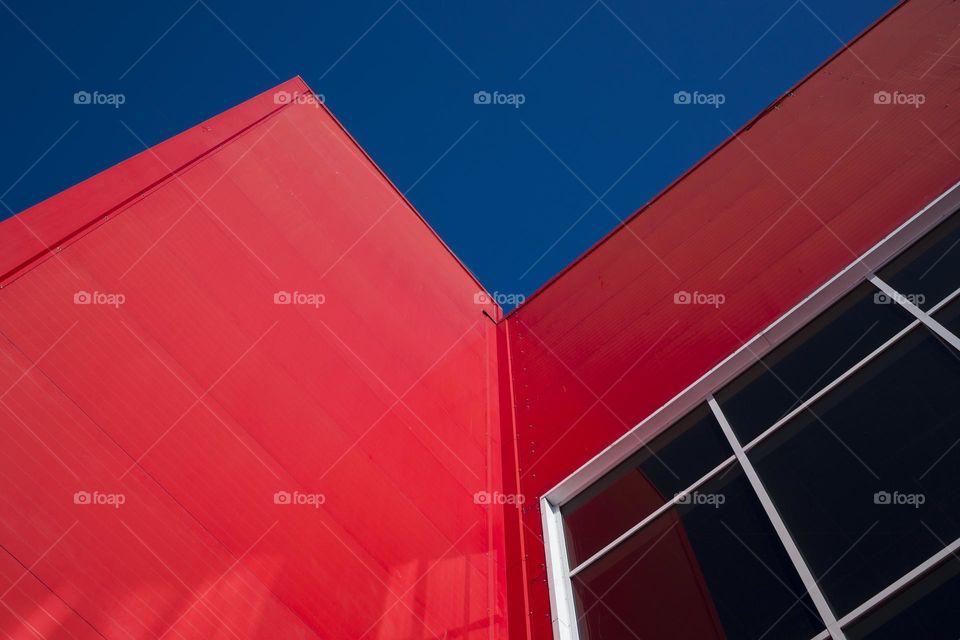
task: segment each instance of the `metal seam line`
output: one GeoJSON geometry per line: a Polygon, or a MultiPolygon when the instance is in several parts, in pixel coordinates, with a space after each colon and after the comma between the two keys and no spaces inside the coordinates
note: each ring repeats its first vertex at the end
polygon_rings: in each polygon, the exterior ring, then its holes
{"type": "Polygon", "coordinates": [[[786,551],[833,640],[847,640],[840,627],[837,619],[804,559],[752,464],[739,442],[715,398],[711,395],[706,399],[720,425],[735,455],[786,551]]]}

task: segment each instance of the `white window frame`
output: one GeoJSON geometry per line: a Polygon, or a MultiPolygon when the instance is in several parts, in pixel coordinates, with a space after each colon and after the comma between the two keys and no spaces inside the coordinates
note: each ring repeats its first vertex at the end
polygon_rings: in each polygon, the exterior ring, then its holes
{"type": "MultiPolygon", "coordinates": [[[[862,283],[868,281],[892,297],[895,292],[875,275],[877,271],[960,208],[960,185],[959,181],[912,216],[884,238],[738,349],[543,495],[540,500],[552,623],[555,640],[580,640],[571,579],[577,573],[676,503],[686,492],[681,493],[571,571],[568,561],[560,508],[696,407],[708,402],[723,426],[727,424],[712,395],[862,283]]],[[[734,454],[686,491],[690,491],[735,462],[740,463],[762,501],[766,493],[744,453],[915,327],[923,324],[960,351],[960,340],[931,318],[934,313],[960,295],[959,289],[925,313],[898,295],[894,298],[914,316],[915,320],[844,374],[743,447],[732,440],[734,454]]],[[[818,587],[801,559],[798,571],[827,627],[816,638],[845,639],[842,629],[900,591],[960,546],[958,539],[838,621],[823,600],[818,587]]],[[[772,504],[763,504],[795,565],[800,554],[772,504]]],[[[727,426],[724,431],[729,440],[732,434],[727,426]]]]}

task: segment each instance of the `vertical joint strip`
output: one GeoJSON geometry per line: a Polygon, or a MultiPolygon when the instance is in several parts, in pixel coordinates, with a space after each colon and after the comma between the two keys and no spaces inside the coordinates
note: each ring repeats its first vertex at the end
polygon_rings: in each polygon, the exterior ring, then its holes
{"type": "Polygon", "coordinates": [[[580,640],[574,600],[572,579],[570,575],[568,559],[566,554],[560,509],[545,498],[541,498],[541,512],[546,544],[548,581],[551,586],[551,600],[555,640],[580,640]]]}
{"type": "Polygon", "coordinates": [[[812,572],[807,565],[762,482],[714,397],[709,395],[707,401],[745,474],[788,554],[831,637],[835,640],[847,640],[834,613],[827,602],[812,572]]]}

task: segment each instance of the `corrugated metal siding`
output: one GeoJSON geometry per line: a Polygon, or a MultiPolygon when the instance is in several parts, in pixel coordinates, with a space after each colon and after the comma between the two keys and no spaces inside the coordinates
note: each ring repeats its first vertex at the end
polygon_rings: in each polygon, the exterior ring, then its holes
{"type": "MultiPolygon", "coordinates": [[[[505,594],[496,566],[503,564],[501,512],[474,503],[474,492],[499,488],[500,450],[495,328],[473,302],[478,285],[325,110],[309,103],[277,107],[271,90],[0,225],[5,281],[0,294],[0,390],[0,425],[6,445],[0,452],[0,537],[4,590],[13,587],[1,629],[18,638],[23,623],[48,611],[80,636],[141,637],[172,633],[186,637],[418,637],[491,637],[503,625],[505,594]],[[118,509],[72,503],[79,490],[123,493],[127,502],[118,509]],[[272,495],[281,490],[325,494],[322,508],[275,505],[272,495]],[[275,305],[277,291],[323,293],[323,306],[275,305]],[[120,307],[73,304],[80,290],[124,294],[120,307]]],[[[296,79],[276,89],[307,91],[296,79]]]]}

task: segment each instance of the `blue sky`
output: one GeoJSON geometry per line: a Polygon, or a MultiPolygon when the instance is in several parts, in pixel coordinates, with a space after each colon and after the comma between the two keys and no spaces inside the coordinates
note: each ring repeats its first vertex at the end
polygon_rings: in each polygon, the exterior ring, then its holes
{"type": "Polygon", "coordinates": [[[0,219],[20,211],[142,150],[125,124],[149,145],[159,142],[298,73],[319,93],[344,125],[488,289],[506,294],[531,294],[755,114],[894,5],[894,0],[638,1],[623,0],[439,2],[411,0],[245,2],[221,0],[112,1],[39,3],[34,0],[0,0],[0,49],[6,62],[0,71],[3,150],[0,167],[0,219]],[[124,94],[121,107],[73,104],[75,91],[124,94]],[[696,92],[702,104],[674,104],[677,91],[696,92]],[[475,93],[490,92],[492,104],[476,104],[475,93]]]}

